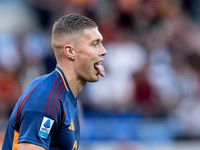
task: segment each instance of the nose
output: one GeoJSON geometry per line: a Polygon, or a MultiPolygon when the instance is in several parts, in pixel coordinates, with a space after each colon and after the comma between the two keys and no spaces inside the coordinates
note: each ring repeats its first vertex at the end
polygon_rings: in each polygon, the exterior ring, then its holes
{"type": "Polygon", "coordinates": [[[107,52],[103,45],[102,46],[100,53],[100,56],[104,56],[108,53],[107,52]]]}

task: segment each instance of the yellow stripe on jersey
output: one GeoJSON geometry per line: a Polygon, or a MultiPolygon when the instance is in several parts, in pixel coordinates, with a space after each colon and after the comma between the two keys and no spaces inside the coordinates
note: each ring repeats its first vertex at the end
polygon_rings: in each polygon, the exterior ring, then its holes
{"type": "Polygon", "coordinates": [[[66,84],[63,76],[61,72],[57,69],[56,70],[55,68],[56,72],[57,70],[60,75],[63,81],[67,91],[69,92],[68,88],[66,84]]]}
{"type": "Polygon", "coordinates": [[[77,150],[78,149],[78,145],[76,140],[75,140],[72,150],[77,150]]]}
{"type": "Polygon", "coordinates": [[[75,129],[74,124],[72,118],[71,121],[69,128],[70,130],[75,131],[75,129]]]}
{"type": "Polygon", "coordinates": [[[17,150],[18,148],[18,140],[19,134],[15,129],[13,142],[12,149],[13,150],[17,150]]]}

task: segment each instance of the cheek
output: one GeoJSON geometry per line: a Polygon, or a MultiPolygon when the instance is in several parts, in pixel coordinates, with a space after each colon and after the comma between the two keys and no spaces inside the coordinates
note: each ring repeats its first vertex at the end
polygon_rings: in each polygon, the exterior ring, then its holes
{"type": "Polygon", "coordinates": [[[87,57],[79,57],[81,58],[77,59],[77,67],[76,68],[81,72],[79,73],[83,72],[86,73],[90,70],[91,66],[91,64],[87,57]]]}
{"type": "Polygon", "coordinates": [[[85,48],[81,48],[83,49],[79,49],[79,53],[77,53],[76,60],[77,65],[78,63],[78,68],[76,68],[82,70],[80,71],[88,72],[88,73],[92,70],[94,69],[94,65],[96,58],[95,60],[95,55],[93,51],[94,50],[92,50],[88,48],[87,49],[85,48]]]}
{"type": "Polygon", "coordinates": [[[85,72],[90,72],[88,71],[92,70],[92,62],[89,60],[85,59],[84,62],[83,60],[81,64],[80,62],[81,67],[84,71],[85,72]]]}

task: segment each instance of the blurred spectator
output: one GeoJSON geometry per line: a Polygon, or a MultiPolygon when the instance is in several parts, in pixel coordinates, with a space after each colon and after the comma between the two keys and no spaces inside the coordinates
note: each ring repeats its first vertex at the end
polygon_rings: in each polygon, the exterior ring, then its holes
{"type": "Polygon", "coordinates": [[[144,117],[152,116],[156,116],[163,115],[160,113],[162,108],[159,104],[158,98],[156,96],[153,86],[150,81],[147,75],[146,65],[142,69],[135,73],[133,73],[133,84],[135,85],[133,98],[135,101],[134,107],[133,108],[135,113],[141,116],[146,116],[144,117]]]}
{"type": "Polygon", "coordinates": [[[51,30],[50,28],[52,27],[52,23],[56,20],[61,16],[66,15],[64,14],[75,13],[85,15],[86,15],[88,10],[94,7],[99,0],[59,0],[55,1],[43,0],[44,1],[36,0],[28,0],[26,2],[35,14],[36,15],[40,26],[38,27],[41,28],[43,30],[51,30]]]}
{"type": "Polygon", "coordinates": [[[200,1],[198,0],[183,0],[184,2],[184,6],[185,10],[189,13],[191,19],[193,19],[195,23],[199,26],[200,24],[200,15],[199,17],[200,11],[200,1]]]}
{"type": "Polygon", "coordinates": [[[35,15],[24,2],[23,0],[16,0],[18,1],[12,0],[5,0],[0,1],[0,20],[1,18],[0,32],[5,32],[21,34],[27,34],[25,33],[33,30],[39,27],[38,25],[38,21],[35,15]]]}
{"type": "Polygon", "coordinates": [[[15,104],[21,93],[21,87],[19,75],[18,71],[19,71],[22,61],[22,60],[17,44],[17,40],[15,35],[11,33],[2,33],[0,36],[0,110],[1,108],[0,114],[0,118],[5,118],[9,117],[12,110],[15,104]]]}
{"type": "Polygon", "coordinates": [[[13,71],[17,71],[19,69],[22,62],[22,57],[18,48],[18,44],[17,37],[12,33],[1,33],[0,36],[0,67],[5,69],[8,70],[13,71]]]}
{"type": "Polygon", "coordinates": [[[18,72],[14,71],[6,70],[1,70],[0,75],[0,111],[0,118],[9,118],[10,115],[12,111],[17,100],[21,94],[22,90],[19,76],[18,72]]]}
{"type": "Polygon", "coordinates": [[[32,80],[46,73],[47,71],[44,64],[44,59],[47,55],[49,50],[49,48],[47,45],[47,44],[51,44],[47,42],[47,38],[44,33],[40,32],[32,32],[34,33],[29,33],[29,34],[25,36],[22,42],[23,45],[22,50],[24,58],[23,70],[22,68],[21,73],[22,71],[21,75],[23,88],[24,90],[32,80]]]}

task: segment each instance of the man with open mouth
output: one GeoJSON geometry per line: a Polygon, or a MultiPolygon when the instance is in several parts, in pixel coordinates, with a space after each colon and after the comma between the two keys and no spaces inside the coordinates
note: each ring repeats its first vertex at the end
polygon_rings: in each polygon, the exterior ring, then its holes
{"type": "Polygon", "coordinates": [[[102,64],[103,60],[103,56],[107,54],[107,52],[102,44],[103,38],[96,24],[92,19],[76,14],[70,14],[60,18],[54,23],[52,31],[52,46],[57,62],[57,66],[53,72],[40,77],[31,82],[30,84],[19,99],[13,111],[8,124],[2,148],[4,150],[42,150],[46,149],[53,150],[77,150],[79,146],[79,139],[80,133],[77,95],[88,82],[94,82],[99,81],[100,75],[104,77],[105,73],[104,68],[102,64]]]}

